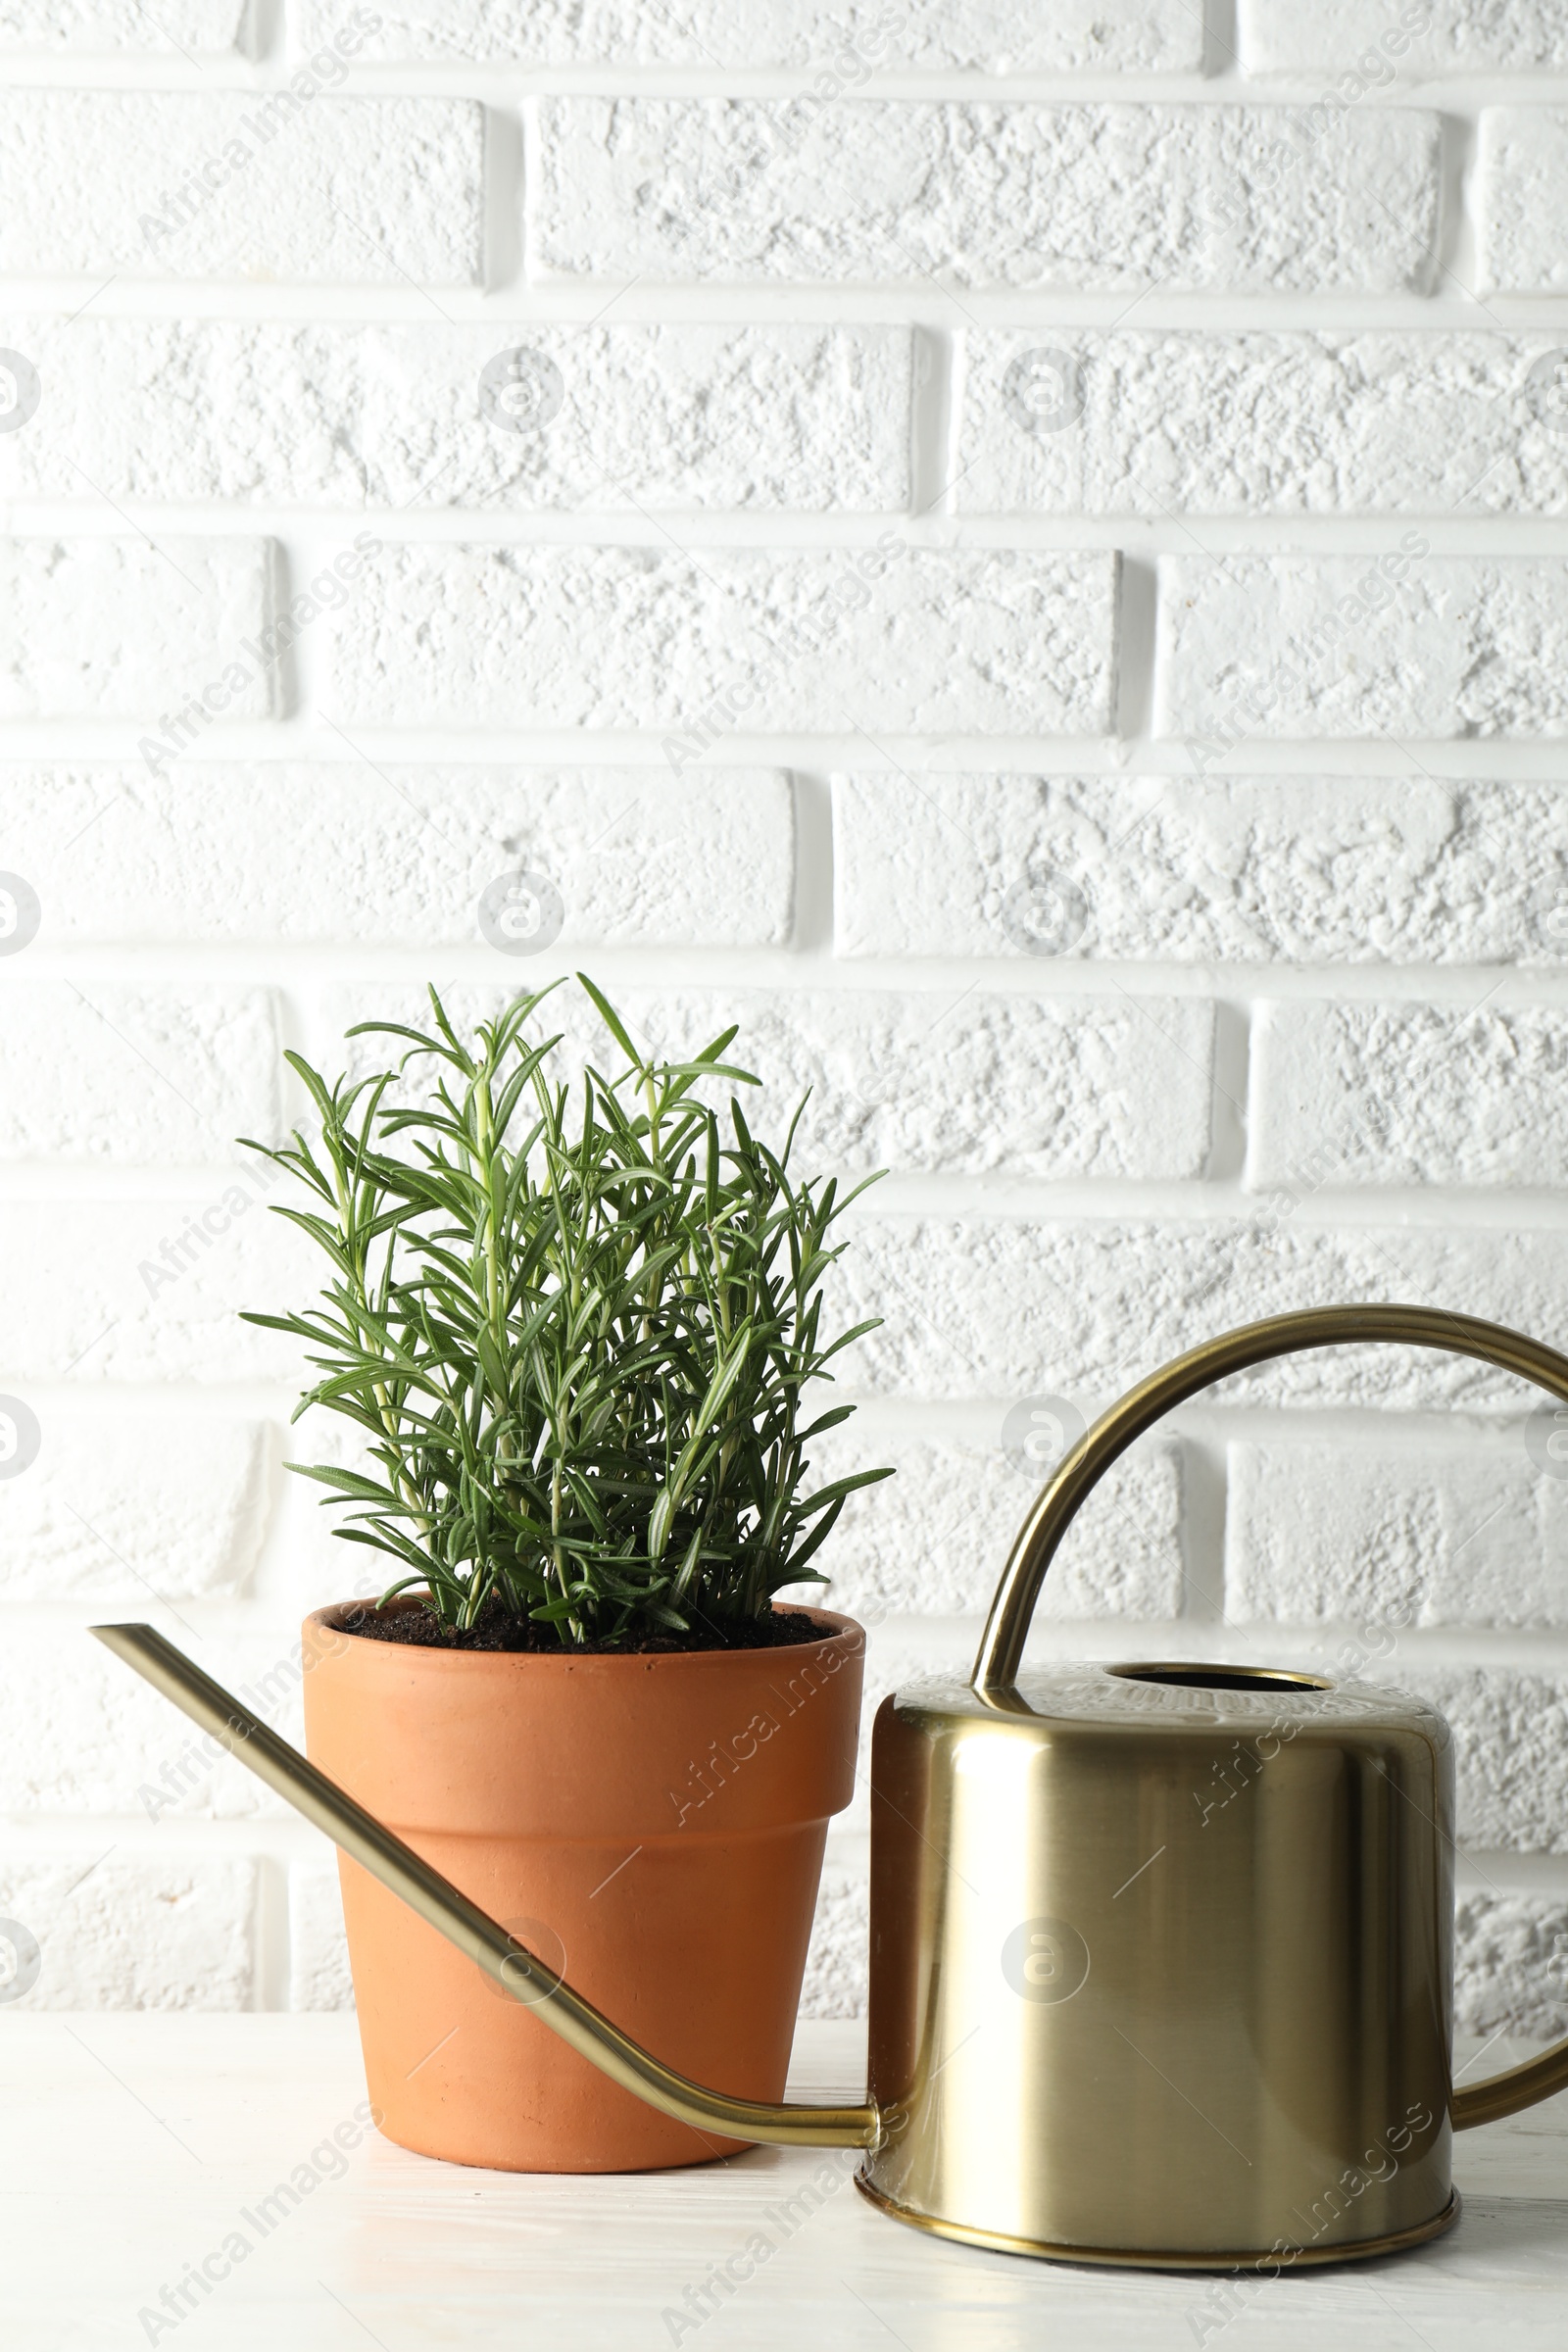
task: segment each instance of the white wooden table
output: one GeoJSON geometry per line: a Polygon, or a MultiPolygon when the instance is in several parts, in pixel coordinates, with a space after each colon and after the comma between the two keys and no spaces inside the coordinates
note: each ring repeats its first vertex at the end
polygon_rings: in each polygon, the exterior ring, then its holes
{"type": "MultiPolygon", "coordinates": [[[[703,2352],[819,2352],[830,2345],[851,2352],[992,2352],[1003,2347],[1267,2347],[1315,2352],[1428,2345],[1432,2352],[1557,2352],[1568,2339],[1568,2096],[1456,2142],[1464,2216],[1449,2236],[1402,2257],[1267,2281],[1221,2330],[1201,2329],[1209,2278],[1046,2265],[946,2245],[877,2216],[838,2163],[819,2208],[794,2220],[779,2208],[825,2161],[817,2155],[760,2149],[720,2165],[639,2177],[545,2178],[481,2173],[416,2158],[370,2133],[338,2168],[326,2148],[366,2093],[350,2016],[38,2015],[1,2012],[0,2341],[23,2352],[116,2352],[152,2344],[198,2352],[433,2352],[436,2347],[571,2352],[701,2343],[703,2352]],[[743,2274],[759,2232],[773,2250],[715,2309],[686,2295],[726,2261],[743,2274]],[[320,2181],[262,2232],[257,2207],[303,2163],[320,2181]],[[182,2313],[177,2283],[205,2261],[219,2278],[182,2313]],[[221,2251],[237,2230],[252,2242],[241,2260],[221,2251]]],[[[860,2090],[862,2028],[803,2025],[791,2086],[799,2096],[860,2090]]],[[[1497,2043],[1483,2067],[1513,2063],[1527,2048],[1497,2043]]]]}

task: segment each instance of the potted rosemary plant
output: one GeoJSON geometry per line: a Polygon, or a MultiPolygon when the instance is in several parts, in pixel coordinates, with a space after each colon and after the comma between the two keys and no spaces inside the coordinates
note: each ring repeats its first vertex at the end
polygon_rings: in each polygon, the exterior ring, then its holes
{"type": "MultiPolygon", "coordinates": [[[[724,1060],[734,1028],[688,1061],[648,1059],[601,992],[582,981],[625,1066],[567,1084],[553,1075],[562,1039],[529,1034],[545,990],[461,1036],[432,989],[429,1029],[373,1021],[352,1032],[397,1041],[385,1068],[331,1084],[291,1054],[319,1124],[272,1154],[316,1199],[279,1209],[320,1245],[332,1269],[318,1304],[248,1319],[296,1336],[320,1376],[300,1402],[345,1415],[360,1433],[363,1466],[291,1465],[326,1487],[343,1535],[397,1563],[381,1600],[317,1610],[305,1627],[308,1748],[316,1761],[612,2017],[680,2071],[741,2094],[776,2099],[783,2085],[828,1821],[852,1792],[864,1637],[847,1618],[772,1600],[806,1577],[849,1492],[882,1470],[809,1489],[808,1446],[852,1407],[811,1415],[805,1393],[864,1326],[827,1337],[820,1292],[844,1200],[831,1180],[792,1180],[789,1133],[776,1152],[751,1133],[732,1089],[757,1082],[724,1060]]],[[[702,2160],[732,2148],[651,2111],[592,2070],[346,1857],[341,1879],[369,2090],[392,2138],[437,2157],[518,2170],[623,2170],[702,2160]]]]}

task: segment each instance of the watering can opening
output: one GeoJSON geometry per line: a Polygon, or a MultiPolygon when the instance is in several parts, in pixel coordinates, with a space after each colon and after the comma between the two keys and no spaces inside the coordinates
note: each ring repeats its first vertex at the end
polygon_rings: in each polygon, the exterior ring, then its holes
{"type": "Polygon", "coordinates": [[[1326,1678],[1285,1669],[1240,1667],[1192,1663],[1138,1663],[1107,1666],[1106,1673],[1119,1679],[1156,1686],[1233,1691],[1266,1691],[1273,1689],[1331,1690],[1335,1686],[1326,1678]]]}
{"type": "Polygon", "coordinates": [[[883,1702],[873,1738],[869,2091],[863,2104],[811,2107],[737,2098],[683,2078],[643,2047],[149,1626],[102,1626],[92,1632],[613,2082],[678,2120],[757,2143],[865,2148],[858,2185],[881,2210],[941,2236],[1039,2257],[1160,2268],[1292,2267],[1388,2253],[1440,2233],[1458,2213],[1448,2170],[1451,2130],[1494,2121],[1568,2085],[1568,2040],[1493,2080],[1459,2089],[1451,2082],[1452,1739],[1440,1714],[1408,1695],[1287,1669],[1168,1661],[1019,1671],[1036,1595],[1068,1524],[1101,1475],[1162,1412],[1245,1367],[1297,1350],[1382,1341],[1477,1356],[1568,1400],[1568,1357],[1506,1328],[1436,1309],[1396,1305],[1308,1309],[1221,1335],[1146,1379],[1077,1441],[1038,1499],[1006,1562],[969,1683],[917,1684],[883,1702]]]}

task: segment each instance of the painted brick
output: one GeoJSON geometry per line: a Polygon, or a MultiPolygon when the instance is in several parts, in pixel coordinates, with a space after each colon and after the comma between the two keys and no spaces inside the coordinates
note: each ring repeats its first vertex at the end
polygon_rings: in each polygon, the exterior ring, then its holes
{"type": "Polygon", "coordinates": [[[1211,1007],[1194,1000],[1136,1004],[1125,999],[1057,1001],[948,991],[933,995],[806,992],[768,995],[733,990],[678,998],[631,992],[623,1004],[647,1043],[671,1055],[699,1048],[735,1020],[742,1032],[728,1054],[764,1080],[761,1090],[744,1096],[749,1120],[762,1132],[783,1128],[808,1089],[811,1097],[800,1131],[803,1162],[845,1169],[1146,1178],[1198,1176],[1207,1157],[1210,1125],[1211,1007]]]}
{"type": "Polygon", "coordinates": [[[40,1975],[23,2004],[34,2010],[146,2009],[212,2011],[247,2010],[255,2003],[258,1872],[253,1861],[202,1855],[104,1854],[102,1838],[55,1855],[15,1854],[0,1866],[0,1911],[29,1929],[41,1947],[40,1975]]]}
{"type": "Polygon", "coordinates": [[[1559,346],[1549,334],[1139,331],[971,328],[962,335],[961,420],[953,498],[962,513],[1214,514],[1560,514],[1568,509],[1568,439],[1535,366],[1559,346]]]}
{"type": "Polygon", "coordinates": [[[1396,544],[1392,532],[1386,552],[1355,557],[1162,557],[1156,677],[1157,731],[1228,746],[1250,737],[1366,737],[1376,732],[1438,738],[1554,735],[1568,727],[1568,564],[1558,559],[1436,557],[1419,531],[1406,531],[1396,544]]]}
{"type": "Polygon", "coordinates": [[[1456,1839],[1461,1846],[1494,1851],[1568,1853],[1568,1688],[1560,1679],[1498,1667],[1434,1668],[1400,1657],[1396,1673],[1380,1671],[1376,1680],[1415,1690],[1446,1716],[1454,1735],[1456,1781],[1456,1839]]]}
{"type": "Polygon", "coordinates": [[[263,1423],[118,1407],[112,1422],[50,1400],[40,1406],[40,1451],[27,1469],[0,1483],[0,1597],[12,1601],[81,1599],[143,1609],[150,1598],[236,1590],[253,1569],[264,1536],[272,1484],[270,1435],[263,1423]]]}
{"type": "Polygon", "coordinates": [[[885,548],[804,555],[707,549],[697,559],[648,548],[450,547],[392,545],[371,561],[362,592],[336,616],[327,710],[345,724],[680,729],[665,756],[679,767],[730,727],[817,731],[956,729],[1072,735],[1105,733],[1113,721],[1116,559],[1109,554],[885,548]]]}
{"type": "Polygon", "coordinates": [[[1377,1184],[1552,1186],[1560,1181],[1568,1141],[1568,1014],[1551,1007],[1482,1004],[1467,1009],[1426,1004],[1293,1003],[1259,1005],[1254,1019],[1247,1182],[1258,1188],[1285,1188],[1296,1196],[1321,1186],[1377,1184]]]}
{"type": "Polygon", "coordinates": [[[216,58],[253,53],[252,0],[160,0],[156,21],[137,0],[6,0],[0,11],[0,46],[7,50],[111,54],[150,50],[166,60],[172,47],[191,55],[216,58]]]}
{"type": "MultiPolygon", "coordinates": [[[[177,1825],[184,1820],[207,1822],[294,1819],[291,1808],[97,1642],[84,1629],[34,1623],[20,1609],[10,1614],[0,1671],[0,1784],[13,1814],[111,1814],[153,1825],[174,1844],[177,1825]]],[[[171,1633],[188,1654],[297,1745],[303,1742],[301,1647],[296,1622],[268,1624],[258,1616],[220,1632],[181,1621],[176,1614],[171,1633]]]]}
{"type": "Polygon", "coordinates": [[[529,217],[530,267],[537,274],[604,278],[940,282],[1137,291],[1138,287],[1390,290],[1427,284],[1438,215],[1438,117],[1409,111],[1355,115],[1326,127],[1282,204],[1278,191],[1288,136],[1311,137],[1311,118],[1301,110],[1157,106],[923,104],[852,99],[816,110],[740,99],[609,99],[581,96],[538,100],[537,179],[529,217]]]}
{"type": "Polygon", "coordinates": [[[338,1875],[334,1862],[295,1864],[289,1875],[290,2006],[293,2011],[347,2010],[355,2006],[338,1875]]]}
{"type": "Polygon", "coordinates": [[[866,1870],[830,1855],[823,1868],[801,1996],[801,2017],[854,2019],[866,2016],[869,1935],[869,1893],[866,1870]]]}
{"type": "Polygon", "coordinates": [[[1558,784],[1450,783],[1430,779],[1230,777],[1080,780],[925,773],[914,792],[905,775],[854,774],[834,779],[836,943],[839,955],[1018,956],[1031,936],[1080,957],[1239,963],[1560,963],[1568,950],[1568,799],[1558,784]],[[1067,878],[1083,901],[1082,936],[1008,926],[1007,892],[1052,873],[1067,878]]]}
{"type": "MultiPolygon", "coordinates": [[[[1376,1656],[1400,1624],[1547,1627],[1568,1623],[1568,1484],[1536,1468],[1519,1428],[1466,1445],[1451,1437],[1370,1448],[1336,1444],[1233,1442],[1228,1449],[1225,1612],[1231,1620],[1297,1624],[1365,1624],[1376,1656]]],[[[1385,1678],[1375,1661],[1362,1670],[1375,1683],[1385,1678]]]]}
{"type": "Polygon", "coordinates": [[[0,489],[14,496],[295,502],[338,509],[490,506],[514,509],[776,508],[800,511],[905,511],[909,503],[911,340],[906,328],[813,325],[610,324],[598,327],[103,318],[90,313],[70,322],[23,314],[0,321],[0,346],[24,355],[40,379],[40,403],[24,429],[0,434],[0,489]],[[537,426],[519,425],[481,384],[485,368],[510,353],[541,403],[537,426]]]}
{"type": "MultiPolygon", "coordinates": [[[[342,1540],[343,1512],[326,1501],[323,1488],[287,1469],[277,1483],[277,1520],[270,1539],[265,1589],[269,1612],[278,1611],[284,1632],[296,1627],[305,1612],[340,1600],[378,1599],[396,1575],[396,1564],[387,1554],[342,1540]]],[[[285,1461],[376,1473],[364,1434],[340,1416],[314,1406],[289,1423],[281,1449],[285,1461]]],[[[261,1694],[270,1704],[284,1703],[297,1680],[290,1642],[283,1641],[273,1656],[271,1690],[261,1694]]],[[[339,1060],[328,1054],[328,1066],[336,1071],[339,1060]]]]}
{"type": "MultiPolygon", "coordinates": [[[[891,1462],[898,1475],[853,1495],[815,1562],[833,1581],[818,1598],[863,1621],[878,1625],[888,1614],[984,1617],[1013,1541],[1052,1466],[1054,1454],[1000,1442],[1004,1415],[999,1414],[999,1443],[991,1446],[865,1434],[854,1421],[810,1443],[811,1485],[891,1462]]],[[[1181,1541],[1182,1463],[1179,1446],[1156,1440],[1118,1462],[1085,1503],[1046,1580],[1037,1612],[1042,1620],[1117,1617],[1167,1621],[1180,1615],[1184,1570],[1181,1541]]],[[[1049,1410],[1066,1400],[1041,1400],[1035,1445],[1044,1444],[1049,1410]]],[[[802,1584],[794,1597],[808,1600],[812,1590],[802,1584]]]]}
{"type": "Polygon", "coordinates": [[[339,99],[320,94],[51,90],[26,89],[0,96],[0,267],[7,276],[121,271],[125,277],[276,279],[375,284],[479,284],[483,269],[482,108],[466,100],[394,97],[339,99]]]}
{"type": "Polygon", "coordinates": [[[1487,0],[1419,0],[1370,16],[1358,0],[1316,0],[1307,8],[1295,0],[1238,0],[1237,36],[1242,65],[1248,72],[1322,72],[1327,88],[1342,104],[1354,105],[1396,75],[1422,77],[1429,74],[1568,67],[1568,24],[1556,0],[1513,0],[1503,9],[1487,0]]]}
{"type": "Polygon", "coordinates": [[[198,992],[126,986],[86,976],[84,987],[68,980],[24,983],[8,991],[6,1022],[0,1026],[0,1160],[134,1163],[230,1161],[236,1132],[273,1143],[280,1138],[279,1075],[282,1069],[276,1004],[270,991],[207,985],[198,992]]]}
{"type": "Polygon", "coordinates": [[[1480,120],[1480,241],[1483,289],[1536,293],[1559,290],[1568,284],[1568,257],[1563,246],[1568,221],[1563,190],[1568,170],[1568,108],[1530,107],[1488,109],[1480,120]]]}
{"type": "Polygon", "coordinates": [[[252,653],[270,619],[270,542],[232,539],[199,540],[161,536],[155,546],[142,539],[0,539],[0,719],[67,717],[151,718],[205,694],[215,721],[270,717],[281,705],[275,666],[252,653]]]}
{"type": "MultiPolygon", "coordinates": [[[[1314,1227],[1299,1218],[1077,1222],[1007,1218],[898,1219],[865,1214],[834,1275],[830,1310],[848,1322],[880,1313],[884,1324],[838,1360],[844,1390],[930,1397],[1063,1396],[1108,1401],[1169,1357],[1210,1334],[1290,1309],[1355,1301],[1420,1301],[1543,1333],[1557,1329],[1568,1271],[1568,1235],[1557,1231],[1314,1227]]],[[[1228,1401],[1380,1405],[1403,1409],[1498,1404],[1517,1412],[1520,1393],[1508,1377],[1461,1357],[1381,1346],[1304,1353],[1240,1376],[1220,1393],[1228,1401]]]]}
{"type": "Polygon", "coordinates": [[[284,1219],[263,1213],[264,1190],[255,1174],[237,1169],[212,1176],[210,1191],[195,1200],[99,1200],[85,1217],[78,1200],[13,1201],[0,1228],[0,1296],[7,1300],[6,1359],[0,1369],[15,1382],[129,1380],[225,1382],[270,1379],[303,1387],[305,1367],[287,1341],[239,1321],[244,1306],[272,1311],[302,1302],[319,1287],[325,1262],[284,1219]]]}
{"type": "MultiPolygon", "coordinates": [[[[1457,2031],[1490,2035],[1503,2031],[1544,2040],[1568,2033],[1568,1902],[1559,1897],[1499,1895],[1478,1890],[1460,1894],[1455,1907],[1455,2025],[1457,2031]]],[[[1480,2080],[1490,2067],[1485,2063],[1468,2081],[1480,2080]]]]}
{"type": "Polygon", "coordinates": [[[972,1668],[980,1628],[976,1621],[951,1619],[918,1625],[897,1618],[869,1627],[855,1789],[851,1805],[832,1822],[836,1838],[866,1837],[870,1827],[870,1761],[875,1717],[884,1697],[909,1684],[938,1673],[966,1680],[972,1668]]]}
{"type": "MultiPolygon", "coordinates": [[[[776,998],[763,1005],[732,991],[726,1001],[745,1026],[737,1047],[765,1081],[758,1124],[781,1124],[806,1089],[812,1090],[803,1139],[808,1158],[858,1172],[872,1168],[977,1174],[992,1171],[1040,1177],[1194,1178],[1202,1172],[1209,1147],[1213,1011],[1202,1002],[1044,1001],[1006,996],[821,995],[776,998]]],[[[713,999],[701,1025],[713,1034],[724,1008],[713,999]]],[[[683,1023],[674,1038],[696,1034],[683,1023]]]]}
{"type": "MultiPolygon", "coordinates": [[[[615,987],[614,1004],[645,1052],[679,1059],[740,1024],[725,1058],[763,1081],[739,1091],[744,1114],[757,1132],[781,1137],[808,1093],[791,1164],[803,1170],[830,1168],[858,1176],[875,1171],[1144,1178],[1199,1176],[1208,1155],[1212,1009],[1197,999],[1139,1004],[1124,1000],[1041,1001],[1019,996],[748,990],[667,992],[615,987]]],[[[586,1064],[618,1068],[623,1058],[584,993],[570,985],[550,998],[538,1033],[563,1034],[557,1068],[574,1084],[586,1064]]],[[[368,1017],[422,1021],[429,1007],[422,990],[382,985],[333,992],[324,999],[322,1027],[335,1034],[368,1017]]],[[[495,1017],[514,991],[506,985],[443,989],[443,1002],[460,1024],[495,1017]]],[[[382,1048],[371,1038],[350,1054],[356,1071],[379,1066],[382,1048]]],[[[719,1084],[711,1098],[722,1103],[736,1089],[719,1084]]]]}
{"type": "MultiPolygon", "coordinates": [[[[999,8],[993,0],[915,0],[891,8],[876,0],[775,0],[763,11],[739,10],[728,0],[398,0],[376,11],[380,28],[366,44],[366,56],[399,60],[463,59],[486,63],[728,66],[811,68],[813,91],[825,73],[851,88],[879,67],[964,68],[995,73],[1114,68],[1171,72],[1197,71],[1201,63],[1201,21],[1179,0],[1057,0],[1047,14],[1019,3],[999,8]]],[[[305,0],[306,43],[328,40],[351,14],[351,0],[305,0]]]]}
{"type": "MultiPolygon", "coordinates": [[[[445,945],[479,944],[478,898],[509,870],[539,871],[562,895],[564,948],[609,940],[641,947],[779,945],[790,935],[795,832],[790,779],[770,770],[567,770],[190,762],[153,780],[142,767],[12,767],[0,773],[0,831],[8,862],[39,895],[45,943],[260,941],[445,945]]],[[[496,967],[520,988],[534,967],[497,954],[496,967]]]]}

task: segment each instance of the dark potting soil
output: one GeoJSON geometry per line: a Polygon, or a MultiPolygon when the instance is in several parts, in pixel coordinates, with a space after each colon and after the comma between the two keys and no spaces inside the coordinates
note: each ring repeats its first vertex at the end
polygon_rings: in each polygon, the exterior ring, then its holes
{"type": "Polygon", "coordinates": [[[644,1654],[751,1649],[803,1644],[831,1637],[808,1615],[798,1610],[775,1610],[765,1617],[733,1624],[707,1624],[682,1635],[670,1632],[644,1635],[613,1643],[598,1642],[566,1646],[552,1627],[514,1618],[494,1601],[486,1603],[472,1629],[448,1628],[422,1605],[380,1610],[368,1602],[345,1612],[338,1623],[344,1631],[385,1642],[471,1651],[547,1652],[564,1656],[644,1654]]]}

